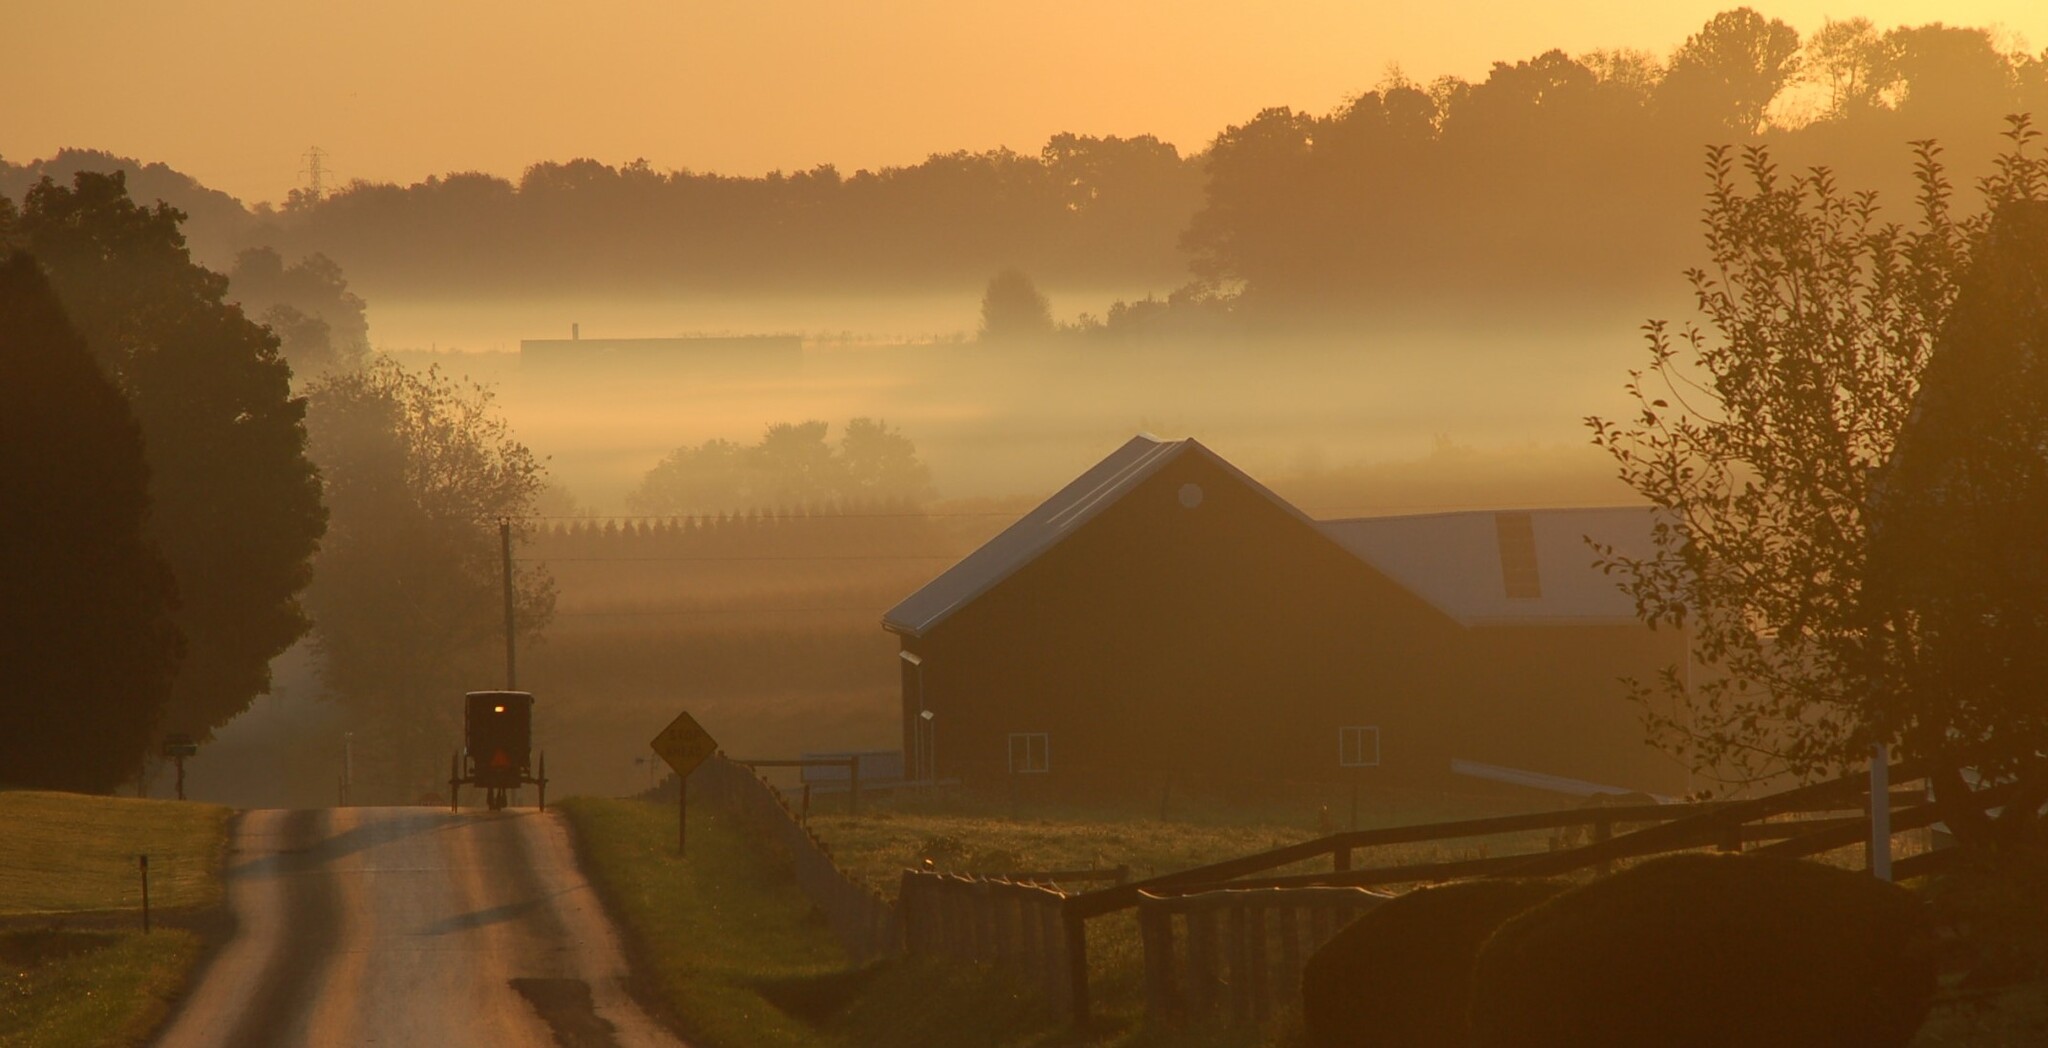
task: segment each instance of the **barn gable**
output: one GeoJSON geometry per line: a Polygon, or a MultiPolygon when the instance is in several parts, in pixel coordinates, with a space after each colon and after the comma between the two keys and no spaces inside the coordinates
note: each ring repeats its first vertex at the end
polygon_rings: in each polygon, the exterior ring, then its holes
{"type": "Polygon", "coordinates": [[[1085,472],[1024,517],[891,609],[883,618],[884,629],[910,637],[920,637],[1054,547],[1169,465],[1187,454],[1202,456],[1246,487],[1305,524],[1313,524],[1301,512],[1194,439],[1164,441],[1140,434],[1085,472]]]}

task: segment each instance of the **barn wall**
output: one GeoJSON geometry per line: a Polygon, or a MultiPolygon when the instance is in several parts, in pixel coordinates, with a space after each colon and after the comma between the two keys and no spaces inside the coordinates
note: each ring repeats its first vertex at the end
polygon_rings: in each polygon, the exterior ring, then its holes
{"type": "Polygon", "coordinates": [[[1091,784],[1215,783],[1322,777],[1336,773],[1336,729],[1341,723],[1382,725],[1389,777],[1422,772],[1424,759],[1442,767],[1441,754],[1415,745],[1445,686],[1437,674],[1457,636],[1449,621],[1203,456],[1186,454],[1083,527],[913,644],[924,657],[926,701],[934,710],[939,772],[987,785],[1008,779],[1008,734],[1045,731],[1051,744],[1051,770],[1039,781],[1091,784]],[[1189,482],[1203,488],[1200,506],[1182,507],[1178,493],[1189,482]]]}
{"type": "Polygon", "coordinates": [[[1674,630],[1653,631],[1639,623],[1622,625],[1484,627],[1468,632],[1466,657],[1458,659],[1457,697],[1448,710],[1461,757],[1651,792],[1679,794],[1687,788],[1683,769],[1647,744],[1639,709],[1627,700],[1623,677],[1652,683],[1663,667],[1681,665],[1686,655],[1683,635],[1674,630]]]}

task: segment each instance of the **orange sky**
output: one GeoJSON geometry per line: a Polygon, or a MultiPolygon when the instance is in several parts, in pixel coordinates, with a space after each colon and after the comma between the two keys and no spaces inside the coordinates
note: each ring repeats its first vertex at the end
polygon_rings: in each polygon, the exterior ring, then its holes
{"type": "MultiPolygon", "coordinates": [[[[280,199],[301,177],[308,145],[323,148],[332,177],[406,181],[457,169],[516,175],[531,161],[591,156],[614,164],[643,156],[656,166],[747,174],[833,162],[843,170],[916,162],[930,152],[1003,146],[1034,152],[1051,133],[1156,134],[1191,152],[1225,126],[1275,104],[1323,112],[1379,80],[1391,61],[1420,81],[1446,73],[1480,79],[1492,61],[1522,59],[1547,49],[1641,48],[1663,55],[1727,3],[1591,0],[1535,5],[1473,0],[1394,4],[1301,0],[1231,3],[1214,0],[863,0],[583,0],[350,0],[318,6],[249,0],[106,0],[25,4],[4,20],[15,45],[0,66],[0,156],[20,163],[74,144],[167,163],[248,201],[280,199]]],[[[2035,0],[1795,0],[1758,7],[1808,33],[1826,17],[1867,16],[1883,27],[1932,21],[2003,27],[2008,45],[2048,46],[2048,4],[2035,0]]]]}

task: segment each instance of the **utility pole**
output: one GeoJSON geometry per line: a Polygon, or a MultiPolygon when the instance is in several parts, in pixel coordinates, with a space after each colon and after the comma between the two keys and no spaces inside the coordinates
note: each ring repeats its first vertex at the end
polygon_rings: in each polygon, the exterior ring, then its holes
{"type": "Polygon", "coordinates": [[[515,637],[514,578],[509,520],[501,520],[499,529],[502,555],[506,657],[506,690],[517,690],[515,637]]]}

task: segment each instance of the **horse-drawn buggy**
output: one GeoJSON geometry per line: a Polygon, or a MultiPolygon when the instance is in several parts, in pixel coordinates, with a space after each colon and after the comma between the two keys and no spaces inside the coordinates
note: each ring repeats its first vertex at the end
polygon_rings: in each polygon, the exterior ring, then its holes
{"type": "Polygon", "coordinates": [[[459,787],[466,784],[485,789],[488,809],[495,811],[507,807],[511,791],[525,784],[537,785],[539,808],[545,810],[546,773],[544,751],[535,767],[531,748],[533,695],[515,691],[477,691],[465,695],[464,716],[464,749],[451,760],[450,793],[451,810],[459,809],[459,787]]]}

